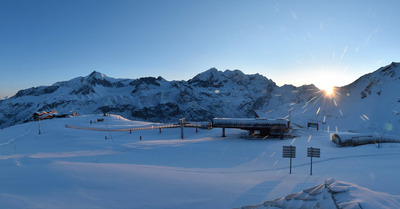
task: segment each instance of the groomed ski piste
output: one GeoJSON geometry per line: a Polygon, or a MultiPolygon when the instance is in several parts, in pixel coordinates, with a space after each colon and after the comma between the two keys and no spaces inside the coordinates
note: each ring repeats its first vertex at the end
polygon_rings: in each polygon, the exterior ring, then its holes
{"type": "Polygon", "coordinates": [[[277,138],[253,139],[243,136],[248,132],[235,129],[226,129],[226,137],[221,137],[221,128],[211,129],[184,128],[184,138],[181,139],[181,128],[155,129],[128,132],[110,130],[134,127],[155,126],[159,124],[128,120],[116,115],[105,116],[99,115],[84,115],[69,118],[46,120],[40,121],[41,135],[38,134],[39,125],[38,121],[17,125],[0,130],[0,208],[242,208],[400,208],[400,180],[398,176],[400,157],[400,144],[394,143],[370,144],[352,147],[339,147],[331,141],[328,131],[309,129],[300,129],[294,130],[295,137],[281,140],[277,138]],[[296,157],[292,162],[292,174],[289,174],[289,158],[282,158],[282,146],[296,146],[296,157]],[[310,176],[310,159],[307,155],[307,147],[321,148],[321,158],[313,158],[313,170],[310,176]],[[100,131],[66,128],[66,126],[106,129],[111,131],[100,131]],[[92,123],[98,118],[104,118],[104,122],[92,123]]]}

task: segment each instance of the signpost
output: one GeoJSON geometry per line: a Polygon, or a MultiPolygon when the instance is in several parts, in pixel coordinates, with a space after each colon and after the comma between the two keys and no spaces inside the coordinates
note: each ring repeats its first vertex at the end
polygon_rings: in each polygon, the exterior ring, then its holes
{"type": "Polygon", "coordinates": [[[283,146],[283,150],[282,155],[283,158],[290,158],[290,173],[291,175],[292,159],[292,158],[296,158],[296,148],[297,147],[289,145],[291,146],[283,146]]]}
{"type": "Polygon", "coordinates": [[[181,126],[181,138],[183,141],[184,136],[184,132],[185,118],[181,118],[180,120],[179,118],[179,122],[181,126]]]}
{"type": "Polygon", "coordinates": [[[39,136],[41,133],[41,129],[40,116],[39,117],[39,136]]]}
{"type": "Polygon", "coordinates": [[[308,147],[307,150],[307,157],[310,157],[311,158],[310,169],[310,175],[312,175],[312,159],[313,157],[317,157],[320,158],[320,148],[318,148],[308,147]]]}

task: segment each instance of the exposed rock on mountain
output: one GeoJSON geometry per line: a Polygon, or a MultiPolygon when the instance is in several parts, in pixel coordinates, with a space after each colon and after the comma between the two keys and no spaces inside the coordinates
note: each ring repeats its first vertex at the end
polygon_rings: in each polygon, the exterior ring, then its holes
{"type": "Polygon", "coordinates": [[[369,130],[373,132],[394,131],[400,132],[400,115],[400,97],[398,93],[400,86],[400,62],[391,64],[361,77],[354,82],[344,87],[337,87],[334,96],[327,96],[313,85],[308,85],[297,87],[290,85],[278,86],[271,80],[259,74],[247,75],[238,70],[227,70],[223,72],[213,68],[197,75],[188,81],[168,81],[161,77],[156,78],[150,77],[135,79],[114,79],[95,71],[85,77],[79,77],[68,81],[58,82],[50,86],[35,87],[19,91],[15,96],[0,101],[0,127],[7,127],[31,119],[33,112],[56,110],[60,113],[68,113],[76,111],[80,114],[87,114],[107,112],[121,115],[130,119],[157,122],[175,122],[180,118],[184,117],[189,121],[209,121],[215,117],[290,117],[294,123],[305,125],[310,121],[319,122],[324,130],[369,130]]]}
{"type": "MultiPolygon", "coordinates": [[[[329,96],[324,96],[322,92],[316,94],[311,98],[307,98],[308,102],[304,102],[304,97],[299,94],[299,99],[290,106],[286,101],[274,111],[277,115],[281,115],[282,113],[291,111],[292,118],[293,122],[304,125],[308,122],[318,122],[323,130],[338,131],[346,131],[367,132],[383,134],[396,134],[400,133],[400,94],[398,93],[400,88],[400,63],[391,63],[390,65],[382,67],[375,71],[365,75],[348,85],[341,87],[337,87],[334,94],[329,96]]],[[[269,113],[269,115],[274,115],[274,113],[269,113]]],[[[283,86],[286,87],[289,91],[289,87],[283,86]]]]}
{"type": "Polygon", "coordinates": [[[106,112],[118,114],[131,119],[159,122],[174,122],[183,117],[190,121],[209,121],[215,117],[256,117],[255,110],[273,108],[288,102],[300,102],[312,96],[318,89],[314,86],[305,86],[297,88],[293,86],[278,87],[274,82],[259,74],[247,75],[238,70],[231,71],[227,70],[223,72],[212,68],[187,81],[167,81],[161,77],[148,77],[136,79],[116,79],[108,77],[101,73],[95,71],[85,77],[80,77],[67,81],[58,82],[50,86],[35,87],[19,91],[14,97],[0,101],[0,126],[5,127],[23,122],[31,119],[32,114],[37,111],[45,111],[56,110],[61,113],[68,113],[77,111],[81,114],[88,114],[106,112]]]}

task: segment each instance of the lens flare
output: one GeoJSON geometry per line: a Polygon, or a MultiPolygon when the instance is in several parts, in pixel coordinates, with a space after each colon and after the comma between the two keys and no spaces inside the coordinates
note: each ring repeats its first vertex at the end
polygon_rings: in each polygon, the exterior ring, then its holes
{"type": "Polygon", "coordinates": [[[325,89],[323,89],[324,92],[326,96],[332,96],[334,94],[335,90],[336,89],[332,86],[330,87],[329,87],[325,89]]]}

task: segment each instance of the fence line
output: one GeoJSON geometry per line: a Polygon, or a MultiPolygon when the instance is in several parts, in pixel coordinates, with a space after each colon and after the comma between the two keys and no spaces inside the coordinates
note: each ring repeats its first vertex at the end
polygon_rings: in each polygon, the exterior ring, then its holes
{"type": "MultiPolygon", "coordinates": [[[[81,127],[65,125],[66,128],[80,129],[84,130],[103,131],[116,131],[123,132],[130,131],[145,130],[156,129],[173,128],[177,128],[182,126],[179,124],[168,124],[166,125],[152,126],[136,127],[120,129],[111,129],[95,128],[81,127]]],[[[184,127],[195,127],[200,128],[203,127],[199,124],[184,124],[184,127]]]]}

